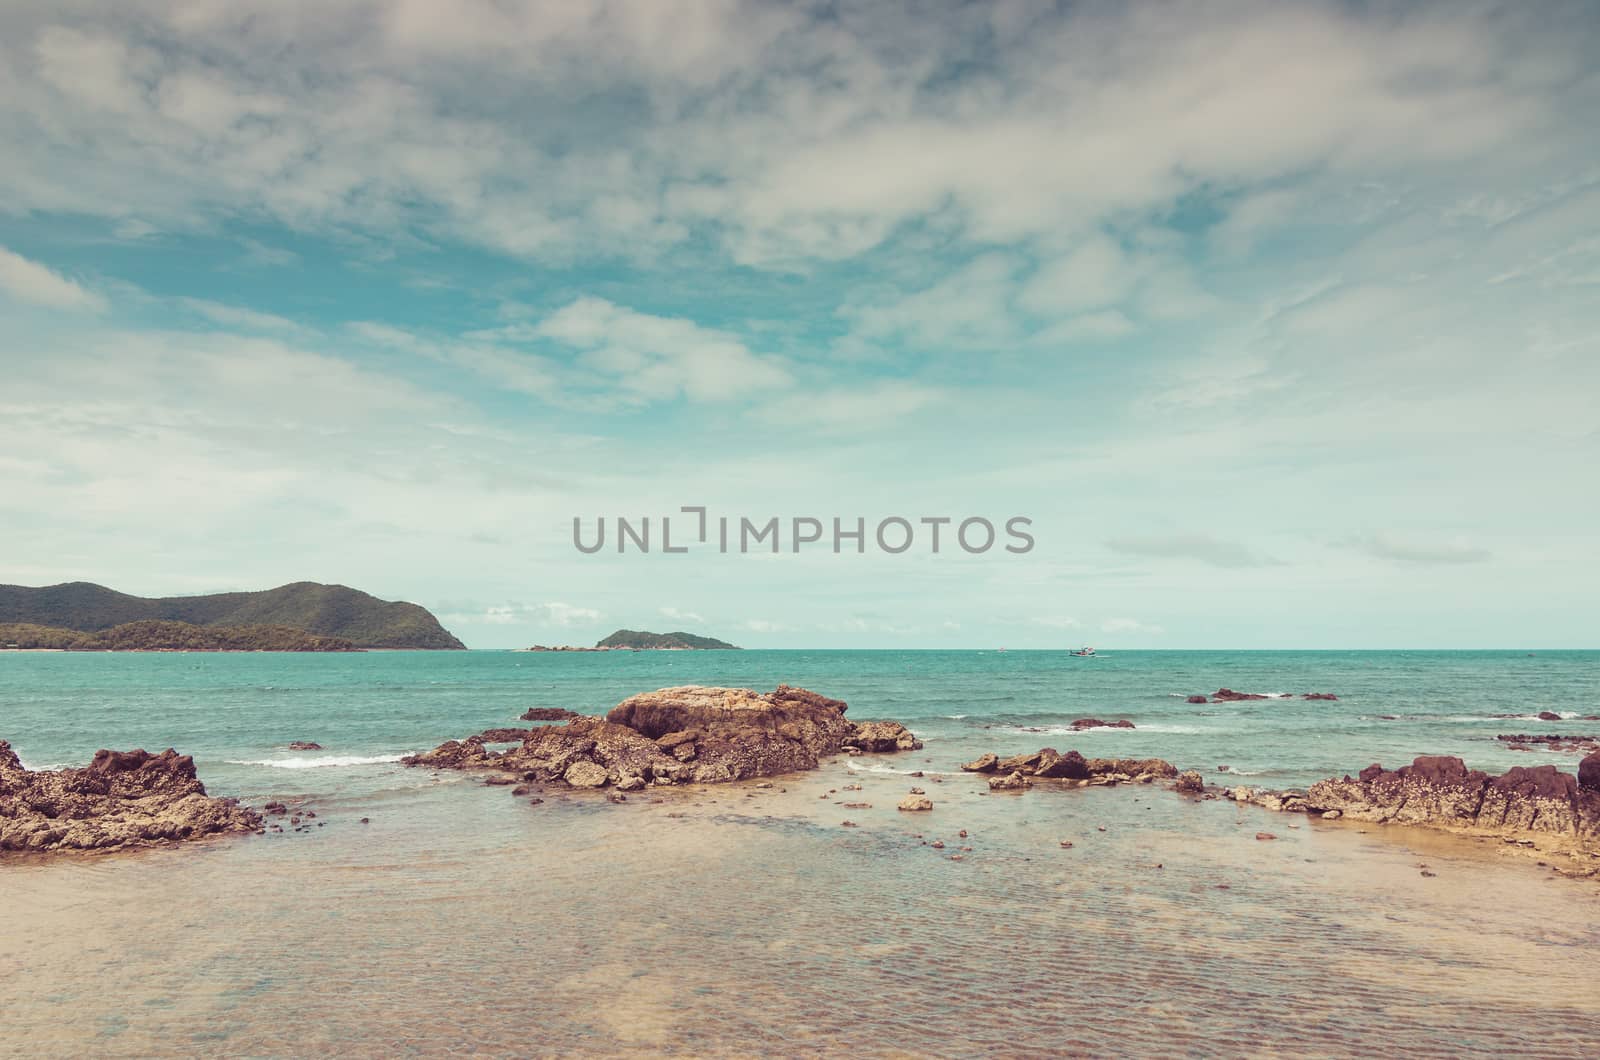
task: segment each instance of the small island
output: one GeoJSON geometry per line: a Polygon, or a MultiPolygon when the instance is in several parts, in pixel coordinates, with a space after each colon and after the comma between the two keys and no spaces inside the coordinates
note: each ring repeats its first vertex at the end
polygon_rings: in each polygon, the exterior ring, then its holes
{"type": "Polygon", "coordinates": [[[623,651],[740,650],[737,646],[717,639],[679,631],[662,634],[645,631],[621,629],[603,639],[593,647],[535,645],[527,650],[537,652],[586,652],[623,651]]]}

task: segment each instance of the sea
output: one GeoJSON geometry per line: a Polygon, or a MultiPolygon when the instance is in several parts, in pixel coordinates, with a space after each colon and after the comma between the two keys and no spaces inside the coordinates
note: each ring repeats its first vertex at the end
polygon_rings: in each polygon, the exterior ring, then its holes
{"type": "Polygon", "coordinates": [[[741,651],[732,652],[0,653],[0,732],[31,769],[82,765],[101,747],[190,753],[210,793],[312,810],[304,829],[107,856],[0,859],[0,1055],[603,1055],[972,1056],[1006,1049],[1061,1055],[1592,1055],[1600,1034],[1600,880],[1570,880],[1498,844],[1414,830],[1290,817],[1224,801],[1190,801],[1153,785],[998,795],[958,766],[980,754],[1075,748],[1088,757],[1161,757],[1219,783],[1288,788],[1424,754],[1451,754],[1488,771],[1546,762],[1574,770],[1573,752],[1513,750],[1499,734],[1600,735],[1600,652],[1109,652],[1090,659],[1043,651],[741,651]],[[530,706],[599,713],[637,692],[692,683],[770,689],[782,682],[848,701],[851,718],[901,720],[926,743],[922,752],[834,759],[813,773],[727,786],[633,793],[626,802],[548,789],[537,803],[472,775],[402,767],[400,756],[516,720],[530,706]],[[894,806],[914,786],[934,799],[933,812],[907,815],[894,806]],[[1268,699],[1191,704],[1222,686],[1268,699]],[[1073,732],[1080,717],[1134,724],[1073,732]]]}

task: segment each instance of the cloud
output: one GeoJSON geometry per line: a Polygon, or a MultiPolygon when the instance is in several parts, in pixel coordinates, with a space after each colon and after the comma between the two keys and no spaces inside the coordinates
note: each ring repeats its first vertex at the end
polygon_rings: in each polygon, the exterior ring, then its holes
{"type": "Polygon", "coordinates": [[[103,297],[85,288],[75,281],[0,246],[0,287],[15,299],[50,308],[99,313],[108,307],[103,297]]]}
{"type": "Polygon", "coordinates": [[[181,307],[223,327],[243,330],[293,333],[305,330],[299,323],[278,315],[200,299],[184,297],[176,300],[181,307]]]}
{"type": "Polygon", "coordinates": [[[1164,628],[1158,625],[1148,624],[1132,618],[1120,617],[1122,618],[1108,618],[1102,621],[1100,627],[1101,631],[1110,634],[1160,635],[1165,633],[1164,628]]]}
{"type": "Polygon", "coordinates": [[[678,622],[702,623],[706,621],[704,617],[694,612],[682,610],[672,607],[664,607],[659,609],[662,616],[678,622]]]}
{"type": "Polygon", "coordinates": [[[651,315],[625,308],[601,298],[587,297],[576,300],[551,315],[533,329],[538,335],[579,351],[581,365],[611,380],[621,393],[638,402],[666,400],[680,396],[692,401],[717,402],[790,385],[792,377],[780,358],[754,354],[743,342],[727,332],[707,328],[683,318],[651,315]]]}
{"type": "Polygon", "coordinates": [[[1060,616],[1037,617],[1033,621],[1035,625],[1051,629],[1070,630],[1081,628],[1081,623],[1075,618],[1060,616]]]}
{"type": "Polygon", "coordinates": [[[1447,539],[1404,537],[1385,532],[1380,532],[1351,541],[1350,546],[1373,557],[1399,563],[1417,565],[1454,565],[1486,562],[1493,556],[1489,551],[1461,539],[1447,539]]]}
{"type": "Polygon", "coordinates": [[[1276,561],[1243,544],[1224,540],[1203,534],[1173,534],[1175,535],[1123,537],[1106,541],[1106,547],[1122,554],[1162,558],[1172,558],[1193,560],[1210,566],[1228,569],[1238,569],[1273,565],[1276,561]]]}
{"type": "MultiPolygon", "coordinates": [[[[1383,173],[1503,156],[1583,110],[1581,75],[1592,39],[1574,20],[1509,9],[1490,20],[1475,8],[1425,4],[1405,14],[1319,2],[1286,8],[1260,0],[1212,0],[1173,10],[1146,5],[1074,4],[1067,12],[973,4],[799,6],[761,0],[721,0],[663,12],[658,4],[592,0],[562,5],[466,0],[443,13],[417,0],[377,1],[310,19],[279,0],[244,0],[216,10],[129,0],[76,29],[47,5],[7,12],[1,38],[7,77],[0,142],[8,160],[9,209],[139,217],[158,226],[204,226],[218,215],[268,218],[302,231],[330,227],[399,238],[410,231],[550,262],[624,257],[644,261],[710,241],[740,263],[789,269],[861,255],[924,223],[978,246],[1058,240],[1120,218],[1168,214],[1185,196],[1254,191],[1316,171],[1383,173]]],[[[1131,273],[1107,243],[1069,254],[1041,273],[1029,301],[1084,307],[1124,296],[1131,273]]],[[[1224,243],[1253,240],[1276,207],[1245,198],[1224,243]]]]}
{"type": "Polygon", "coordinates": [[[516,603],[493,605],[474,610],[455,610],[441,614],[441,621],[468,624],[499,626],[534,624],[549,627],[567,628],[592,624],[602,617],[599,611],[562,602],[516,603]]]}

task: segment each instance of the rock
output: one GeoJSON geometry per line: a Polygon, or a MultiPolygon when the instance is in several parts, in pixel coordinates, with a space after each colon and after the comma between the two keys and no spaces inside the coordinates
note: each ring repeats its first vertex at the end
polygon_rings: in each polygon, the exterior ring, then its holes
{"type": "Polygon", "coordinates": [[[529,721],[564,721],[577,719],[582,716],[576,712],[562,708],[530,708],[520,716],[520,720],[529,721]]]}
{"type": "Polygon", "coordinates": [[[1022,791],[1032,786],[1030,781],[1020,772],[1013,771],[1008,774],[993,776],[988,779],[988,786],[991,791],[1022,791]]]}
{"type": "Polygon", "coordinates": [[[699,729],[690,729],[666,734],[657,738],[656,743],[664,750],[671,750],[681,745],[694,743],[704,738],[704,732],[699,729]]]}
{"type": "Polygon", "coordinates": [[[925,795],[907,795],[898,802],[897,810],[911,812],[932,811],[933,807],[933,801],[925,795]]]}
{"type": "Polygon", "coordinates": [[[532,730],[507,727],[486,730],[469,739],[482,743],[521,743],[532,730]]]}
{"type": "Polygon", "coordinates": [[[1087,762],[1077,750],[1069,750],[1064,754],[1060,754],[1047,747],[1040,752],[1040,759],[1034,773],[1038,777],[1052,779],[1086,779],[1089,775],[1087,762]]]}
{"type": "Polygon", "coordinates": [[[493,775],[488,777],[484,781],[485,785],[492,786],[510,786],[517,783],[517,778],[513,776],[501,775],[493,775]]]}
{"type": "Polygon", "coordinates": [[[909,793],[913,795],[918,795],[925,794],[924,789],[916,787],[909,788],[909,793]]]}
{"type": "Polygon", "coordinates": [[[1204,704],[1208,703],[1208,696],[1197,694],[1187,696],[1186,702],[1190,704],[1204,704]]]}
{"type": "Polygon", "coordinates": [[[1557,721],[1561,720],[1560,714],[1545,710],[1539,712],[1537,716],[1539,720],[1546,721],[1557,721]]]}
{"type": "Polygon", "coordinates": [[[1263,694],[1251,693],[1241,693],[1225,687],[1213,693],[1212,698],[1219,702],[1236,702],[1241,701],[1264,700],[1270,697],[1263,694]]]}
{"type": "Polygon", "coordinates": [[[1321,818],[1325,820],[1336,820],[1342,818],[1342,811],[1335,809],[1325,811],[1320,814],[1321,818]]]}
{"type": "Polygon", "coordinates": [[[1339,697],[1336,695],[1328,693],[1310,693],[1303,695],[1302,699],[1309,701],[1337,701],[1339,697]]]}
{"type": "Polygon", "coordinates": [[[975,760],[961,766],[962,771],[973,772],[992,772],[997,768],[998,758],[994,753],[985,753],[975,760]]]}
{"type": "Polygon", "coordinates": [[[1275,840],[1279,837],[1271,833],[1265,832],[1258,832],[1255,836],[1256,840],[1261,841],[1268,841],[1275,840]]]}
{"type": "MultiPolygon", "coordinates": [[[[600,768],[609,784],[630,791],[634,777],[644,784],[712,783],[814,769],[821,757],[855,749],[846,743],[864,740],[871,746],[902,745],[910,733],[891,721],[858,726],[844,718],[845,703],[786,685],[761,695],[750,690],[685,686],[638,695],[624,701],[603,719],[575,715],[567,723],[524,730],[495,730],[459,741],[448,741],[431,751],[402,759],[407,765],[437,768],[515,770],[528,781],[567,780],[571,767],[581,762],[600,768]],[[486,748],[503,736],[520,740],[520,746],[503,752],[486,748]]],[[[596,787],[594,770],[578,770],[584,786],[596,787]]]]}
{"type": "Polygon", "coordinates": [[[1329,779],[1312,786],[1305,799],[1306,809],[1337,812],[1354,820],[1401,823],[1498,835],[1517,842],[1530,833],[1551,833],[1574,839],[1580,849],[1600,844],[1600,797],[1580,787],[1577,779],[1551,765],[1512,768],[1498,778],[1467,768],[1461,759],[1447,756],[1422,756],[1406,767],[1390,772],[1375,764],[1362,770],[1357,778],[1329,779]]]}
{"type": "Polygon", "coordinates": [[[605,767],[589,761],[578,761],[570,765],[564,772],[562,777],[569,785],[579,788],[599,788],[605,786],[608,781],[608,775],[605,767]]]}
{"type": "Polygon", "coordinates": [[[1578,785],[1581,790],[1592,792],[1600,792],[1600,750],[1585,757],[1579,764],[1577,772],[1578,785]]]}
{"type": "Polygon", "coordinates": [[[529,785],[523,784],[517,786],[512,789],[511,794],[516,797],[530,795],[533,789],[529,785]]]}
{"type": "Polygon", "coordinates": [[[287,746],[290,751],[308,751],[323,750],[322,745],[312,741],[292,741],[287,746]]]}
{"type": "Polygon", "coordinates": [[[1071,722],[1070,726],[1073,730],[1080,731],[1085,729],[1103,727],[1126,729],[1136,728],[1132,722],[1124,719],[1114,722],[1107,722],[1097,718],[1080,718],[1071,722]]]}
{"type": "Polygon", "coordinates": [[[615,784],[616,789],[620,791],[633,791],[645,788],[647,783],[644,778],[636,775],[622,776],[615,784]]]}
{"type": "Polygon", "coordinates": [[[912,733],[899,723],[891,721],[875,721],[856,724],[854,733],[846,737],[843,742],[845,747],[853,747],[862,751],[876,753],[919,750],[924,746],[912,733]]]}
{"type": "Polygon", "coordinates": [[[264,825],[261,816],[232,799],[209,797],[196,774],[192,758],[169,749],[156,756],[145,751],[98,751],[88,767],[55,771],[27,771],[6,741],[0,740],[0,851],[105,850],[192,839],[220,833],[257,831],[264,825]]]}
{"type": "Polygon", "coordinates": [[[1179,773],[1175,785],[1175,791],[1191,794],[1203,793],[1205,789],[1204,777],[1198,771],[1190,770],[1179,773]]]}

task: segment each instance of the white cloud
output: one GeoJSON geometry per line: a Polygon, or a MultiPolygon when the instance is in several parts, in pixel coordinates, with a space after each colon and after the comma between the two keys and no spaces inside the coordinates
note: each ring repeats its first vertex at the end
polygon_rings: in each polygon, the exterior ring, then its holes
{"type": "Polygon", "coordinates": [[[1242,543],[1224,540],[1202,533],[1182,533],[1156,536],[1133,536],[1111,539],[1105,545],[1113,551],[1125,554],[1159,558],[1172,558],[1194,560],[1213,567],[1233,569],[1267,566],[1276,563],[1273,559],[1242,543]]]}
{"type": "Polygon", "coordinates": [[[533,328],[537,335],[580,351],[580,364],[606,379],[627,399],[640,403],[683,397],[693,401],[719,402],[788,386],[793,379],[781,358],[755,354],[735,336],[682,318],[658,316],[634,311],[600,298],[586,297],[570,303],[533,328]]]}
{"type": "Polygon", "coordinates": [[[672,607],[664,607],[659,609],[662,616],[678,622],[702,623],[706,621],[704,617],[694,612],[682,610],[672,607]]]}
{"type": "Polygon", "coordinates": [[[1351,542],[1351,547],[1379,559],[1406,564],[1421,565],[1451,565],[1480,563],[1491,559],[1491,552],[1460,538],[1435,538],[1397,535],[1389,532],[1379,532],[1351,542]]]}
{"type": "Polygon", "coordinates": [[[12,297],[22,301],[53,308],[100,313],[108,306],[103,297],[85,288],[77,282],[0,246],[0,287],[12,297]]]}
{"type": "Polygon", "coordinates": [[[186,297],[177,299],[177,303],[185,309],[201,316],[214,323],[230,328],[236,328],[248,331],[261,331],[294,333],[305,330],[299,323],[281,316],[242,307],[186,297]]]}

